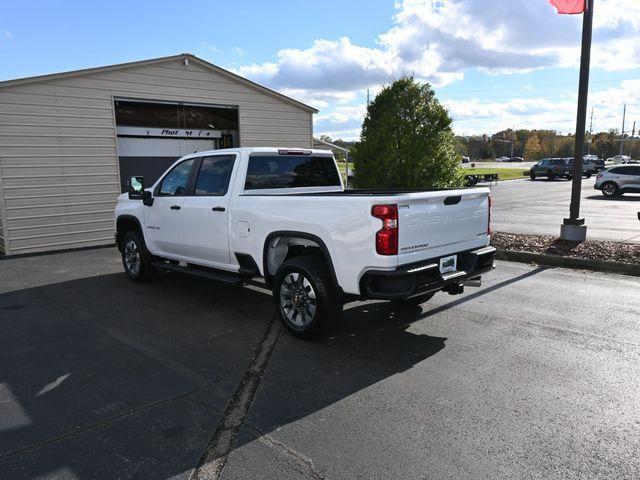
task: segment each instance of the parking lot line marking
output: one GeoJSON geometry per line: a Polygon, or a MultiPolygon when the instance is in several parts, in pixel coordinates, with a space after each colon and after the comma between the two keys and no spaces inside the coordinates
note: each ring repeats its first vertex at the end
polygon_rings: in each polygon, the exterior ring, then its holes
{"type": "Polygon", "coordinates": [[[190,476],[190,480],[218,480],[229,455],[234,447],[237,435],[244,423],[247,414],[281,332],[281,325],[274,316],[271,321],[256,349],[249,364],[232,397],[228,403],[224,413],[203,452],[196,467],[190,476]]]}

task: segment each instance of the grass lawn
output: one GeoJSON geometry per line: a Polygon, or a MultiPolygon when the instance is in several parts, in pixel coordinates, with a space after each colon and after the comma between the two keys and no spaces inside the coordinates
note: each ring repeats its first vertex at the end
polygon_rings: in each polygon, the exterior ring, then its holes
{"type": "Polygon", "coordinates": [[[504,180],[524,178],[526,176],[522,173],[527,169],[523,167],[519,168],[462,168],[465,175],[475,174],[477,175],[492,174],[497,173],[499,176],[499,180],[504,180]]]}

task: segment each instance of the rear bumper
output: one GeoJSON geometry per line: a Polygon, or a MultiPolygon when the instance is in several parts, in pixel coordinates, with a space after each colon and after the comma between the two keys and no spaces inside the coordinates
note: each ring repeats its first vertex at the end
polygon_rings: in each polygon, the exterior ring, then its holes
{"type": "Polygon", "coordinates": [[[468,251],[458,252],[458,270],[450,273],[441,274],[439,268],[439,258],[432,259],[417,263],[404,265],[392,271],[370,270],[364,273],[360,282],[360,291],[363,298],[370,299],[379,299],[383,300],[404,299],[426,293],[459,286],[476,279],[482,274],[493,269],[496,248],[490,246],[468,251]]]}

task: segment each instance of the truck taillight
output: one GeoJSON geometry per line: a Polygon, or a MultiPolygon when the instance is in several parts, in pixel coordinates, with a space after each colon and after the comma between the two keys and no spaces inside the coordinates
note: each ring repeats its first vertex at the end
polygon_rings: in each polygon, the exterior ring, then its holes
{"type": "Polygon", "coordinates": [[[489,235],[490,236],[492,232],[491,229],[491,214],[492,200],[490,194],[488,197],[488,216],[487,231],[487,235],[489,235]]]}
{"type": "Polygon", "coordinates": [[[371,213],[375,218],[382,220],[382,228],[376,234],[376,250],[379,255],[397,255],[398,251],[398,212],[397,205],[393,204],[391,205],[376,205],[372,206],[371,213]]]}

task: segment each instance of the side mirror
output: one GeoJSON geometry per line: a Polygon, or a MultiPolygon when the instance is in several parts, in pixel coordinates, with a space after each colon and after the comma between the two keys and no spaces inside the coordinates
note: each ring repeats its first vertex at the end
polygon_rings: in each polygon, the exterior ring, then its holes
{"type": "Polygon", "coordinates": [[[144,178],[141,176],[134,176],[129,178],[128,185],[129,186],[128,195],[129,199],[142,199],[144,190],[143,183],[144,185],[144,178]]]}

